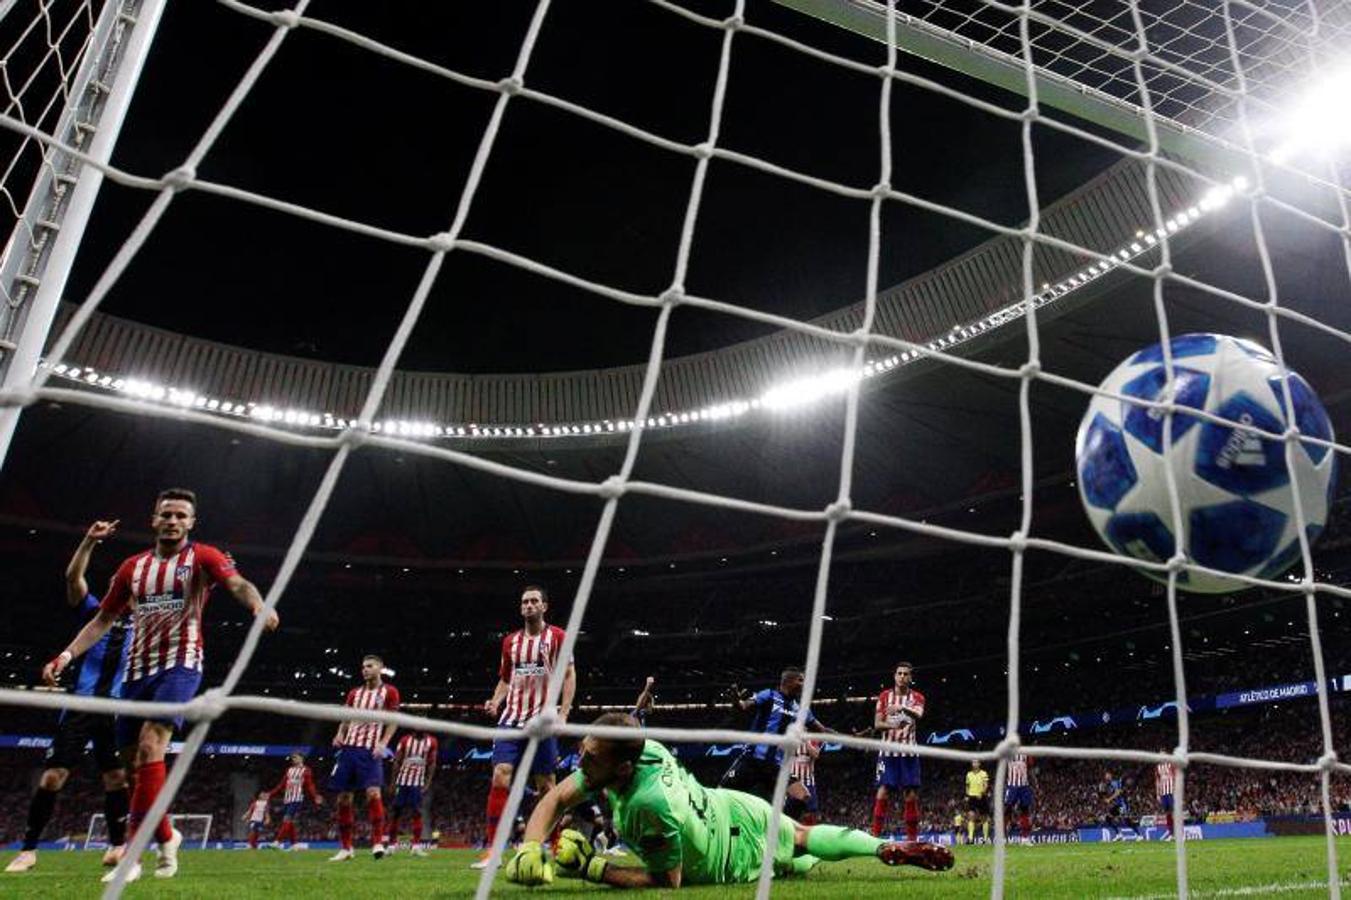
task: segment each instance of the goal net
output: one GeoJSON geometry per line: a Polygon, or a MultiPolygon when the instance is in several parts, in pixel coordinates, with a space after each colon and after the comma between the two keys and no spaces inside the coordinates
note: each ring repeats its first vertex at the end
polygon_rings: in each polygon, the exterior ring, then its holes
{"type": "MultiPolygon", "coordinates": [[[[183,835],[183,846],[207,849],[213,821],[213,814],[169,814],[170,823],[183,835]]],[[[104,813],[93,813],[90,819],[82,850],[103,850],[108,848],[107,822],[104,813]]]]}
{"type": "MultiPolygon", "coordinates": [[[[1176,764],[1176,890],[1187,894],[1186,768],[1195,763],[1295,773],[1320,782],[1329,893],[1341,894],[1329,785],[1333,774],[1351,772],[1334,751],[1318,618],[1319,598],[1351,598],[1351,591],[1319,576],[1300,507],[1294,508],[1300,556],[1295,579],[1245,578],[1252,585],[1305,598],[1322,740],[1319,759],[1304,763],[1196,752],[1191,749],[1177,581],[1185,573],[1206,571],[1181,548],[1172,558],[1151,564],[1036,534],[1030,392],[1039,384],[1079,392],[1085,405],[1103,390],[1042,365],[1039,322],[1093,284],[1120,277],[1152,291],[1161,345],[1171,338],[1163,293],[1183,285],[1214,304],[1233,304],[1261,316],[1285,388],[1289,384],[1280,335],[1310,327],[1341,343],[1351,336],[1290,306],[1274,278],[1269,223],[1279,215],[1331,239],[1351,279],[1351,232],[1344,162],[1320,135],[1272,124],[1310,95],[1346,81],[1344,53],[1351,15],[1345,2],[1135,0],[1125,3],[975,0],[786,2],[791,6],[878,40],[871,57],[846,57],[759,24],[755,8],[738,0],[721,17],[671,0],[651,0],[654,8],[719,37],[703,134],[694,143],[658,133],[532,86],[532,60],[549,35],[553,3],[537,3],[512,65],[487,79],[310,13],[306,0],[283,12],[222,0],[221,9],[263,25],[270,35],[190,152],[167,174],[124,171],[82,152],[46,120],[28,120],[11,108],[0,123],[28,152],[64,153],[124,188],[144,190],[151,204],[45,353],[46,364],[8,373],[2,400],[11,429],[20,410],[43,401],[107,409],[332,453],[265,597],[268,610],[279,607],[346,467],[357,452],[412,454],[602,503],[569,617],[561,658],[571,658],[620,505],[629,497],[654,498],[811,524],[821,530],[800,713],[785,735],[651,727],[654,740],[748,741],[792,748],[800,742],[817,687],[836,539],[845,527],[891,529],[1008,553],[1007,709],[1004,738],[988,750],[922,745],[914,751],[926,759],[994,762],[994,797],[1002,796],[1009,762],[1021,751],[1037,757],[1176,764]],[[424,268],[355,417],[259,408],[224,409],[213,398],[176,386],[121,383],[69,357],[76,339],[179,197],[196,191],[423,253],[424,268]],[[648,360],[631,416],[592,426],[615,432],[624,452],[614,471],[595,481],[576,480],[484,458],[461,424],[394,421],[385,412],[391,378],[450,254],[472,254],[656,313],[648,360]],[[493,106],[455,205],[435,234],[409,233],[205,178],[198,172],[225,128],[298,33],[481,93],[493,106]],[[634,466],[647,431],[684,420],[655,400],[670,322],[690,309],[735,317],[809,336],[843,353],[848,362],[822,391],[843,397],[842,451],[832,501],[816,509],[752,501],[637,479],[634,466]],[[685,162],[689,189],[667,284],[645,294],[608,284],[466,235],[485,170],[504,139],[503,123],[525,105],[543,105],[685,162]],[[1021,623],[1024,561],[1030,551],[1150,570],[1164,580],[1178,718],[1175,748],[1167,753],[1040,744],[1020,731],[1021,623]],[[958,368],[1002,381],[1018,399],[1021,513],[1014,533],[994,535],[860,507],[852,492],[861,392],[869,379],[914,362],[958,368]],[[832,328],[690,292],[685,281],[713,165],[734,167],[854,202],[867,242],[864,301],[842,326],[832,328]],[[877,166],[843,183],[723,144],[725,98],[739,47],[763,41],[876,81],[877,166]],[[1027,206],[1014,226],[895,188],[892,92],[898,84],[941,95],[1018,127],[1027,206]],[[893,204],[915,207],[1008,240],[1013,254],[1000,289],[1015,297],[922,337],[902,332],[881,316],[880,256],[885,235],[883,210],[893,204]],[[1039,199],[1034,133],[1043,128],[1074,134],[1140,167],[1139,231],[1102,235],[1059,228],[1039,199]],[[1245,213],[1228,221],[1256,246],[1262,277],[1242,287],[1214,284],[1174,268],[1174,248],[1185,229],[1222,204],[1245,213]],[[1016,93],[1022,100],[1003,106],[910,70],[915,54],[1016,93]],[[962,350],[967,339],[1003,326],[1021,329],[1027,354],[1010,364],[979,361],[962,350]]],[[[264,631],[257,616],[221,685],[190,702],[169,705],[193,723],[149,820],[167,811],[218,717],[231,710],[384,722],[477,740],[516,734],[461,723],[237,693],[264,631]]],[[[623,731],[562,723],[549,711],[531,724],[503,818],[514,820],[540,740],[553,735],[623,736],[623,731]]],[[[4,690],[0,703],[135,714],[136,703],[4,690]]],[[[1166,352],[1167,385],[1158,402],[1107,394],[1171,422],[1177,409],[1175,369],[1166,352]]],[[[991,895],[1003,896],[1006,876],[1003,808],[996,803],[991,895]]],[[[1285,433],[1259,432],[1263,438],[1347,453],[1347,445],[1301,433],[1292,425],[1285,433]]],[[[501,828],[477,895],[489,894],[511,829],[501,828]]],[[[503,422],[492,438],[540,437],[542,425],[503,422]]],[[[899,746],[867,737],[839,736],[839,744],[872,752],[899,746]]],[[[783,808],[792,753],[786,753],[773,804],[783,808]]],[[[563,667],[549,681],[546,710],[558,709],[563,667]]],[[[685,414],[716,421],[742,411],[711,407],[685,414]]],[[[765,857],[757,894],[768,897],[774,860],[765,857]]],[[[153,830],[140,829],[127,859],[138,859],[153,830]]],[[[1226,427],[1251,430],[1251,423],[1207,415],[1226,427]]],[[[578,423],[545,432],[552,438],[579,433],[578,423]]],[[[45,336],[25,332],[17,343],[38,347],[45,336]]],[[[771,816],[768,846],[775,846],[779,819],[771,816]]],[[[1177,487],[1170,479],[1166,492],[1177,511],[1177,487]]],[[[1322,122],[1345,123],[1344,110],[1322,122]]]]}

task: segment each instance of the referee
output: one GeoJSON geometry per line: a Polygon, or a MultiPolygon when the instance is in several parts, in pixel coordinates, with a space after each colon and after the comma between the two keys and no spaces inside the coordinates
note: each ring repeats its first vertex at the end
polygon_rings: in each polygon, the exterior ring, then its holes
{"type": "Polygon", "coordinates": [[[967,844],[975,844],[975,825],[977,820],[981,822],[982,840],[988,844],[989,838],[990,804],[989,791],[989,775],[983,768],[979,760],[972,760],[970,770],[966,773],[965,788],[967,814],[966,819],[967,844]]]}

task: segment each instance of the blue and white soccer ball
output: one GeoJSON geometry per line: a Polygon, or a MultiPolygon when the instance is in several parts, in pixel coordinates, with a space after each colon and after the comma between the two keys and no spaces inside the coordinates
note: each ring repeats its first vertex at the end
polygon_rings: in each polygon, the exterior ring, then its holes
{"type": "MultiPolygon", "coordinates": [[[[1174,412],[1171,451],[1163,453],[1163,415],[1160,411],[1095,394],[1080,426],[1076,441],[1077,484],[1089,518],[1103,540],[1120,554],[1151,561],[1166,561],[1175,554],[1175,542],[1164,466],[1171,467],[1177,487],[1186,556],[1193,562],[1221,571],[1274,579],[1300,559],[1290,474],[1283,441],[1264,438],[1253,432],[1174,412]]],[[[1177,383],[1176,403],[1280,435],[1287,427],[1279,370],[1271,353],[1252,341],[1214,334],[1192,334],[1174,337],[1170,343],[1177,383]]],[[[1317,539],[1325,526],[1336,477],[1336,452],[1301,441],[1292,457],[1310,543],[1317,539]]],[[[1161,399],[1166,379],[1161,345],[1156,344],[1131,356],[1108,375],[1101,387],[1118,394],[1152,401],[1161,399]]],[[[1291,371],[1289,382],[1297,426],[1303,435],[1332,440],[1334,431],[1323,405],[1305,380],[1291,371]]],[[[1214,594],[1244,588],[1242,581],[1185,570],[1177,576],[1180,589],[1214,594]]],[[[1166,581],[1165,573],[1141,570],[1157,580],[1166,581]]]]}

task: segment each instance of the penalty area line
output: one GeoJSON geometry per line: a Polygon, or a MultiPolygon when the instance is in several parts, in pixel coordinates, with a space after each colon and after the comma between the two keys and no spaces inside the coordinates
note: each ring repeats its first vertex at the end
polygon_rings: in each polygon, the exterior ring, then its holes
{"type": "MultiPolygon", "coordinates": [[[[1325,879],[1320,881],[1289,882],[1199,891],[1189,891],[1189,896],[1196,898],[1210,898],[1260,896],[1315,890],[1326,890],[1329,882],[1325,879]]],[[[1139,895],[1124,895],[1107,898],[1107,900],[1174,900],[1178,895],[1174,892],[1139,895]]],[[[1339,883],[1341,887],[1351,886],[1351,879],[1343,879],[1339,883]]]]}

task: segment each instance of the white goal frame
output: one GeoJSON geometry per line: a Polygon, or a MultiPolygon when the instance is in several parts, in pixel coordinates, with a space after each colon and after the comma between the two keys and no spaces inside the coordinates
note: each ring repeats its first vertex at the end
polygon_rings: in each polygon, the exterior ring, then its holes
{"type": "MultiPolygon", "coordinates": [[[[98,812],[91,815],[85,840],[81,850],[103,850],[108,848],[107,841],[96,838],[102,822],[102,834],[107,834],[105,813],[98,812]]],[[[185,813],[181,814],[170,814],[168,818],[173,825],[179,822],[204,820],[201,840],[198,849],[207,849],[214,818],[213,814],[198,814],[185,813]]]]}
{"type": "MultiPolygon", "coordinates": [[[[1351,773],[1333,746],[1317,606],[1318,595],[1351,598],[1351,589],[1320,580],[1313,563],[1296,482],[1294,512],[1302,559],[1297,582],[1237,576],[1201,567],[1182,548],[1168,561],[1147,562],[1039,536],[1032,531],[1034,479],[1030,394],[1034,380],[1162,412],[1165,449],[1172,445],[1172,418],[1177,411],[1284,443],[1288,457],[1305,442],[1351,457],[1351,445],[1302,435],[1296,426],[1277,434],[1178,405],[1163,286],[1180,284],[1264,314],[1287,410],[1293,407],[1279,329],[1297,322],[1351,344],[1351,335],[1281,304],[1263,229],[1263,213],[1287,205],[1267,191],[1268,167],[1248,128],[1242,59],[1228,10],[1249,0],[1221,0],[1235,72],[1246,181],[1238,195],[1260,255],[1264,283],[1241,294],[1187,276],[1171,267],[1170,237],[1178,228],[1166,218],[1156,181],[1157,168],[1180,165],[1165,155],[1142,64],[1152,57],[1137,0],[1127,0],[1136,41],[1125,53],[1142,97],[1146,149],[1121,145],[1051,120],[1043,111],[1032,51],[1033,0],[1012,7],[1001,0],[978,1],[1014,15],[1027,103],[1021,111],[999,108],[896,68],[900,16],[887,4],[885,59],[859,62],[810,48],[746,21],[744,0],[726,20],[704,17],[667,0],[650,2],[720,34],[721,52],[704,140],[684,144],[536,89],[526,78],[551,3],[538,0],[511,72],[494,81],[455,71],[307,13],[308,0],[278,12],[237,0],[218,0],[223,7],[271,26],[271,34],[182,165],[160,178],[131,174],[101,162],[49,135],[37,136],[125,186],[153,192],[156,197],[52,346],[50,358],[60,361],[181,192],[201,191],[424,252],[426,264],[352,426],[336,436],[316,436],[212,415],[192,405],[157,405],[49,385],[53,369],[41,366],[32,380],[0,390],[6,418],[35,402],[52,400],[196,424],[332,453],[267,593],[264,610],[276,609],[305,553],[348,461],[356,451],[395,450],[603,502],[569,617],[561,657],[572,656],[621,499],[632,494],[819,525],[821,536],[799,714],[784,735],[768,735],[731,729],[648,728],[645,734],[656,740],[752,741],[788,749],[801,742],[817,685],[835,539],[843,525],[880,527],[1010,553],[1006,736],[994,749],[975,751],[922,745],[905,748],[925,758],[995,762],[994,795],[1003,793],[1008,763],[1015,755],[1178,765],[1174,824],[1178,895],[1188,893],[1185,814],[1186,767],[1193,763],[1304,774],[1321,782],[1329,894],[1339,898],[1342,884],[1330,806],[1330,776],[1351,773]],[[848,381],[836,498],[824,506],[803,508],[707,493],[633,478],[637,456],[660,376],[670,318],[680,307],[696,307],[811,335],[851,351],[850,373],[862,373],[869,347],[885,347],[999,378],[1016,390],[1020,425],[1022,508],[1019,527],[1011,534],[988,534],[857,508],[851,496],[861,377],[848,381]],[[375,426],[393,373],[449,253],[483,256],[655,314],[649,356],[622,463],[599,483],[546,475],[467,452],[382,432],[375,426]],[[494,97],[494,107],[446,230],[429,235],[398,232],[200,177],[198,167],[286,40],[297,29],[336,40],[494,97]],[[464,237],[462,233],[508,108],[541,103],[681,157],[690,164],[690,189],[668,288],[643,295],[593,281],[499,247],[464,237]],[[1105,747],[1027,746],[1020,735],[1021,618],[1024,560],[1031,550],[1149,571],[1167,579],[1166,605],[1178,712],[1176,747],[1167,754],[1105,747]],[[864,313],[854,331],[839,331],[687,292],[685,282],[710,161],[717,159],[856,201],[861,222],[867,210],[868,259],[864,313]],[[1210,572],[1305,599],[1323,742],[1317,762],[1299,763],[1191,751],[1177,585],[1179,572],[1210,572]],[[884,203],[902,203],[1017,239],[1022,246],[1020,296],[1029,352],[1019,366],[1002,366],[875,331],[884,203]],[[771,39],[821,60],[878,78],[879,165],[863,185],[839,183],[726,148],[719,142],[733,43],[771,39]],[[1167,380],[1164,399],[1144,402],[1042,368],[1033,261],[1036,246],[1055,247],[1095,261],[1090,270],[1130,272],[1152,287],[1167,380]],[[900,80],[1020,123],[1027,207],[1025,224],[1014,227],[892,188],[891,90],[900,80]],[[1032,135],[1033,124],[1075,133],[1142,162],[1158,256],[1137,262],[1047,234],[1042,226],[1032,135]]],[[[521,732],[410,715],[235,693],[261,641],[267,616],[257,615],[221,686],[185,703],[155,703],[0,689],[0,704],[137,715],[182,715],[193,723],[180,755],[146,817],[152,822],[166,813],[216,720],[232,709],[326,720],[377,722],[473,739],[518,738],[521,732]]],[[[566,667],[558,667],[548,681],[544,712],[526,727],[527,746],[512,783],[503,817],[515,818],[540,740],[553,736],[632,737],[631,729],[559,722],[557,713],[566,667]]],[[[1302,222],[1338,235],[1351,262],[1349,195],[1334,171],[1318,184],[1332,192],[1336,221],[1301,212],[1302,222]]],[[[1005,894],[1006,852],[1003,805],[996,804],[991,896],[1005,894]]],[[[511,829],[499,829],[475,896],[488,897],[511,829]]],[[[838,736],[836,742],[865,752],[902,746],[873,738],[838,736]]],[[[784,804],[791,754],[785,754],[772,801],[776,810],[784,804]]],[[[1166,468],[1173,534],[1183,535],[1172,473],[1166,468]]],[[[760,900],[770,896],[773,859],[766,855],[757,889],[760,900]]],[[[145,849],[154,830],[140,828],[128,848],[132,859],[145,849]]],[[[130,865],[124,860],[104,896],[119,897],[130,865]]],[[[33,135],[33,128],[0,114],[0,126],[33,135]]],[[[772,815],[766,845],[775,846],[782,817],[772,815]]],[[[1219,187],[1211,177],[1187,168],[1203,184],[1219,187]]]]}

